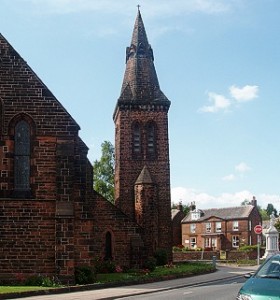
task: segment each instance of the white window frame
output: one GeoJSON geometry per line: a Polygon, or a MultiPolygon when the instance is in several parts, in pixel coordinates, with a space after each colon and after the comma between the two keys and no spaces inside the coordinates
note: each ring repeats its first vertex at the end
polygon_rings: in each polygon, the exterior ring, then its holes
{"type": "Polygon", "coordinates": [[[217,232],[221,232],[222,230],[222,222],[219,221],[215,223],[215,231],[217,232]]]}
{"type": "Polygon", "coordinates": [[[200,212],[197,212],[195,211],[191,213],[191,220],[198,220],[200,217],[200,212]]]}
{"type": "Polygon", "coordinates": [[[190,231],[191,233],[195,233],[196,229],[196,223],[191,223],[190,226],[190,231]]]}
{"type": "Polygon", "coordinates": [[[190,237],[190,247],[191,249],[195,249],[197,245],[196,244],[197,240],[196,242],[196,237],[190,237]]]}
{"type": "Polygon", "coordinates": [[[217,246],[217,239],[216,238],[212,238],[211,241],[211,246],[212,248],[216,248],[217,246]]]}
{"type": "Polygon", "coordinates": [[[252,229],[252,221],[250,220],[248,220],[248,230],[251,231],[252,229]]]}
{"type": "Polygon", "coordinates": [[[211,222],[208,222],[205,224],[206,230],[207,233],[211,233],[211,222]]]}
{"type": "Polygon", "coordinates": [[[235,248],[239,248],[239,244],[240,240],[239,242],[239,236],[235,235],[233,236],[232,237],[232,247],[235,248]]]}
{"type": "Polygon", "coordinates": [[[204,248],[211,248],[211,239],[209,237],[205,237],[204,240],[204,248]]]}
{"type": "Polygon", "coordinates": [[[239,225],[238,221],[233,221],[233,231],[239,231],[239,225]]]}

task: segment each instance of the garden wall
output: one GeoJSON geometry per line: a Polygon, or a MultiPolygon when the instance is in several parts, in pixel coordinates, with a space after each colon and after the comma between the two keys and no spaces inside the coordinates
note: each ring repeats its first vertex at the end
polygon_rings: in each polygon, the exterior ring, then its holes
{"type": "MultiPolygon", "coordinates": [[[[215,256],[217,260],[231,260],[235,261],[239,260],[248,259],[252,260],[257,259],[257,251],[247,252],[249,253],[238,251],[186,251],[182,252],[178,251],[179,252],[173,252],[173,262],[181,262],[191,260],[212,260],[214,255],[215,256]]],[[[265,250],[264,249],[260,249],[260,256],[261,258],[264,254],[265,250]]]]}

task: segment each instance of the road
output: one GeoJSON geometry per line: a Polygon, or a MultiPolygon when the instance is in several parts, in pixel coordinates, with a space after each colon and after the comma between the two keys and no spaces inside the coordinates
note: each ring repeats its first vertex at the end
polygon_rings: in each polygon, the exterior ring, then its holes
{"type": "Polygon", "coordinates": [[[147,294],[141,295],[118,298],[115,299],[131,300],[135,300],[139,299],[144,300],[165,300],[163,299],[170,300],[168,299],[177,300],[187,299],[204,300],[234,300],[240,288],[246,279],[244,278],[234,279],[223,280],[214,283],[200,284],[193,286],[173,289],[171,290],[159,291],[147,294]]]}
{"type": "MultiPolygon", "coordinates": [[[[205,300],[234,299],[241,285],[244,280],[243,275],[252,271],[256,270],[256,267],[240,268],[235,267],[219,266],[217,271],[213,273],[166,281],[155,282],[144,284],[97,289],[93,289],[84,291],[78,290],[76,292],[66,293],[63,289],[63,293],[57,294],[49,294],[26,297],[22,298],[24,300],[78,300],[121,299],[149,299],[186,299],[205,300]]],[[[0,299],[11,299],[9,298],[2,298],[2,295],[0,299]]]]}

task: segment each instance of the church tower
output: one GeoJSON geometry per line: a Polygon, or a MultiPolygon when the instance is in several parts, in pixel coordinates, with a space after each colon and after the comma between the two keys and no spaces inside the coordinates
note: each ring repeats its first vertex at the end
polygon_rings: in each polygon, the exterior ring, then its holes
{"type": "Polygon", "coordinates": [[[149,255],[158,249],[166,249],[170,255],[172,242],[171,219],[170,176],[169,151],[168,124],[168,113],[170,102],[160,88],[154,64],[153,51],[148,41],[143,21],[139,9],[138,10],[130,45],[126,50],[126,67],[120,95],[113,116],[115,124],[115,204],[132,219],[143,227],[143,241],[149,255]]]}

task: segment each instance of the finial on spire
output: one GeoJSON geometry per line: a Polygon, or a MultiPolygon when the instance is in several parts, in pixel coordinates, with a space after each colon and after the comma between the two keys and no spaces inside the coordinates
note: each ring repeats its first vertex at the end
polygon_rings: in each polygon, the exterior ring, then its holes
{"type": "Polygon", "coordinates": [[[138,11],[140,11],[140,5],[139,4],[137,5],[138,11]]]}

